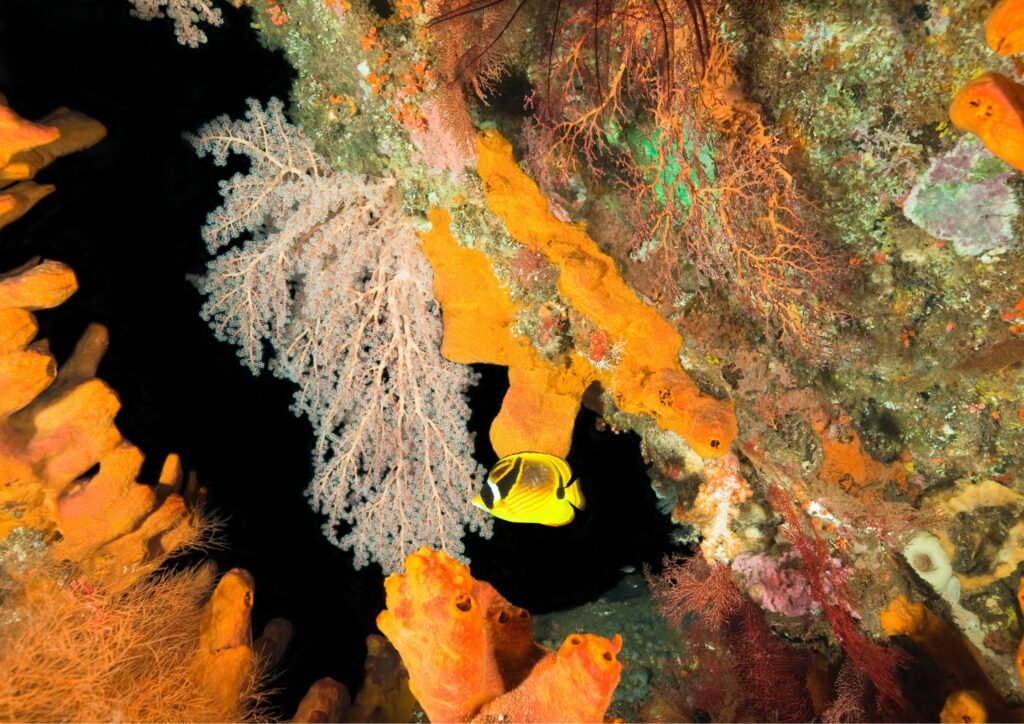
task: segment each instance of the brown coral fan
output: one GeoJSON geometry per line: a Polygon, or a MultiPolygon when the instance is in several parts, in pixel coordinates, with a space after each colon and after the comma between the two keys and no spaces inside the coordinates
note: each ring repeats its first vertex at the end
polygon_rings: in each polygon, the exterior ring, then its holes
{"type": "Polygon", "coordinates": [[[530,616],[525,610],[510,605],[490,584],[474,580],[465,566],[442,553],[423,549],[407,557],[405,575],[390,575],[386,581],[387,609],[378,616],[377,624],[398,650],[409,671],[412,691],[431,721],[601,721],[619,680],[621,666],[616,657],[621,648],[621,638],[606,639],[590,634],[572,634],[555,653],[533,642],[530,616]]]}

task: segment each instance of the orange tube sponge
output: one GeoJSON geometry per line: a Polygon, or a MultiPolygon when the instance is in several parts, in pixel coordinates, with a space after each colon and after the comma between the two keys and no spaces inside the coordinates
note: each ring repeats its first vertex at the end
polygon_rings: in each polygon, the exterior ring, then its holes
{"type": "Polygon", "coordinates": [[[989,46],[997,53],[1003,55],[1012,55],[1024,51],[1024,0],[1001,0],[992,11],[987,21],[985,30],[986,40],[989,46]]]}
{"type": "Polygon", "coordinates": [[[258,661],[251,644],[251,615],[255,586],[252,575],[243,569],[232,569],[223,575],[205,606],[200,621],[199,646],[194,664],[194,675],[197,686],[228,712],[244,697],[244,693],[253,690],[258,668],[258,661]]]}
{"type": "Polygon", "coordinates": [[[534,643],[529,613],[511,605],[490,585],[473,579],[467,567],[442,553],[423,549],[407,557],[405,575],[393,574],[386,579],[387,607],[377,618],[378,626],[400,653],[410,675],[410,688],[431,721],[509,720],[524,721],[601,721],[620,677],[621,666],[616,657],[622,645],[619,635],[610,640],[590,635],[571,635],[556,654],[534,643]]]}
{"type": "Polygon", "coordinates": [[[7,166],[13,156],[20,152],[55,141],[60,137],[60,131],[55,127],[34,123],[21,118],[17,113],[4,104],[0,104],[0,169],[7,166]]]}
{"type": "Polygon", "coordinates": [[[485,704],[474,720],[489,722],[500,721],[535,722],[602,722],[620,676],[622,665],[616,658],[623,644],[618,633],[610,640],[591,634],[574,634],[566,638],[559,650],[544,657],[520,686],[485,704]]]}
{"type": "Polygon", "coordinates": [[[6,105],[4,99],[0,96],[0,228],[18,219],[37,202],[55,189],[52,185],[30,182],[37,171],[57,158],[93,145],[105,136],[106,130],[100,123],[82,114],[63,108],[58,109],[36,123],[24,120],[6,105]],[[15,181],[20,182],[8,187],[15,181]]]}
{"type": "Polygon", "coordinates": [[[533,181],[516,165],[510,144],[497,132],[486,131],[477,136],[478,168],[488,206],[503,220],[511,236],[559,267],[558,291],[578,312],[624,348],[620,362],[600,368],[573,354],[556,363],[539,357],[526,339],[512,337],[511,330],[518,308],[499,286],[486,256],[476,250],[460,247],[450,233],[448,214],[437,209],[430,211],[432,230],[422,236],[424,253],[433,265],[435,294],[441,304],[444,321],[443,355],[459,363],[488,362],[509,366],[510,389],[491,429],[491,442],[499,457],[528,449],[564,457],[568,452],[573,423],[584,391],[595,381],[612,394],[622,412],[651,416],[661,428],[678,433],[699,455],[716,458],[727,453],[737,429],[733,405],[704,395],[682,368],[677,357],[683,340],[669,323],[638,299],[619,274],[614,261],[600,250],[580,226],[559,221],[549,213],[547,200],[533,181]]]}
{"type": "MultiPolygon", "coordinates": [[[[56,137],[21,149],[16,153],[10,156],[6,164],[0,164],[0,184],[11,181],[20,181],[33,178],[37,172],[58,158],[92,146],[104,138],[107,131],[102,124],[88,116],[65,108],[59,108],[39,120],[41,126],[56,132],[56,137]]],[[[5,109],[0,106],[0,114],[5,109]]]]}
{"type": "Polygon", "coordinates": [[[107,345],[107,332],[99,325],[90,326],[60,371],[44,342],[32,343],[38,328],[31,311],[59,305],[77,289],[74,272],[58,262],[44,262],[0,277],[0,539],[14,528],[25,526],[62,534],[50,549],[59,558],[78,562],[86,576],[100,579],[116,590],[159,566],[170,552],[198,536],[197,518],[189,504],[203,496],[193,477],[182,492],[185,481],[178,457],[168,456],[155,489],[136,481],[144,459],[141,452],[123,438],[113,422],[120,406],[116,393],[94,375],[107,345]]]}
{"type": "Polygon", "coordinates": [[[1018,170],[1024,170],[1024,87],[999,73],[988,72],[967,83],[955,96],[950,107],[950,118],[955,126],[975,134],[993,154],[1018,170]]]}
{"type": "MultiPolygon", "coordinates": [[[[1024,687],[1024,637],[1022,637],[1016,659],[1016,666],[1022,689],[1024,687]]],[[[1017,598],[1020,610],[1024,612],[1024,577],[1019,581],[1017,598]]]]}
{"type": "Polygon", "coordinates": [[[349,714],[351,710],[351,697],[346,687],[341,683],[329,677],[324,677],[313,684],[301,701],[295,713],[290,721],[294,724],[302,724],[312,722],[342,722],[349,721],[349,714]]]}

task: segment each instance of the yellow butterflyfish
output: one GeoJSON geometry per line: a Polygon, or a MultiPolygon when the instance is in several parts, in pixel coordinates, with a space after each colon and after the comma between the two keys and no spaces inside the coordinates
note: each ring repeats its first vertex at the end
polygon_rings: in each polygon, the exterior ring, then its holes
{"type": "Polygon", "coordinates": [[[520,452],[503,457],[491,469],[480,494],[474,498],[473,504],[506,521],[520,523],[534,523],[551,526],[565,526],[574,519],[576,510],[585,508],[585,503],[578,480],[574,478],[567,462],[559,457],[544,453],[520,452]]]}

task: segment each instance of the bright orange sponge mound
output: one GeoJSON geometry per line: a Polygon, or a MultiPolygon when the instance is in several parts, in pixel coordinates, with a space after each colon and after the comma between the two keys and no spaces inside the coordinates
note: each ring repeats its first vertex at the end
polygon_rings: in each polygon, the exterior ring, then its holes
{"type": "Polygon", "coordinates": [[[441,553],[424,548],[406,558],[406,574],[389,576],[386,581],[387,607],[377,618],[378,626],[399,652],[409,673],[412,692],[431,721],[601,722],[619,680],[622,664],[616,659],[622,644],[618,634],[610,640],[592,634],[572,634],[555,653],[533,642],[530,613],[507,602],[489,583],[474,580],[466,566],[441,553]]]}
{"type": "Polygon", "coordinates": [[[956,127],[974,133],[993,154],[1018,170],[1024,170],[1024,86],[999,73],[988,72],[968,82],[954,97],[949,110],[951,120],[956,127]]]}
{"type": "Polygon", "coordinates": [[[987,42],[992,49],[1001,55],[1012,55],[1024,51],[1024,0],[1001,0],[994,8],[989,16],[985,29],[987,42]]]}

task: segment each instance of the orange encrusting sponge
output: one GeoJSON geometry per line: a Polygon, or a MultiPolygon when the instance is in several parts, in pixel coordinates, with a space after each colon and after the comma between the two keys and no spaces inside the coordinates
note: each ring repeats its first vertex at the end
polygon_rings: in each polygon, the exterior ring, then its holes
{"type": "Polygon", "coordinates": [[[1003,55],[1013,55],[1024,51],[1024,0],[1001,0],[992,11],[986,24],[985,32],[987,44],[997,53],[1003,55]]]}
{"type": "Polygon", "coordinates": [[[428,213],[433,228],[421,236],[421,248],[434,269],[434,292],[442,308],[444,334],[441,349],[442,355],[452,361],[466,364],[478,362],[503,365],[509,368],[509,386],[500,411],[490,427],[491,444],[499,457],[523,451],[542,452],[563,457],[568,453],[575,419],[583,393],[589,383],[589,375],[581,360],[570,357],[564,367],[558,367],[544,359],[534,350],[526,338],[513,335],[511,330],[518,307],[499,285],[487,256],[476,250],[460,246],[450,232],[450,217],[446,211],[435,208],[428,213]]]}
{"type": "Polygon", "coordinates": [[[726,454],[738,429],[732,404],[703,394],[677,361],[682,339],[678,332],[654,310],[642,303],[620,276],[613,259],[602,252],[580,226],[559,221],[549,213],[547,199],[515,162],[510,144],[498,132],[486,131],[477,135],[478,169],[488,206],[503,220],[511,236],[559,267],[558,292],[595,326],[623,345],[622,359],[614,366],[598,367],[571,353],[557,363],[540,357],[525,338],[515,338],[510,331],[519,308],[500,287],[487,258],[481,251],[460,247],[450,232],[447,212],[431,209],[432,230],[422,235],[424,253],[433,266],[435,294],[441,304],[444,322],[443,355],[459,363],[484,362],[508,365],[510,388],[491,430],[491,443],[499,456],[525,451],[543,452],[563,457],[568,453],[573,424],[583,392],[595,381],[612,394],[618,408],[627,413],[651,416],[661,428],[678,433],[700,455],[713,458],[726,454]]]}
{"type": "Polygon", "coordinates": [[[473,579],[467,567],[442,553],[423,548],[407,557],[405,575],[393,574],[386,579],[387,608],[378,616],[377,625],[399,652],[409,673],[410,689],[431,721],[462,722],[475,720],[536,722],[545,721],[601,722],[620,678],[621,664],[616,658],[622,644],[619,635],[610,640],[588,634],[572,634],[555,653],[533,642],[530,615],[523,609],[510,605],[490,584],[473,579]]]}
{"type": "MultiPolygon", "coordinates": [[[[928,655],[944,676],[949,698],[945,709],[947,713],[955,712],[978,711],[996,721],[1018,721],[1024,715],[1024,711],[1009,707],[986,675],[978,651],[941,617],[930,610],[922,603],[913,603],[901,594],[891,601],[888,607],[878,614],[883,632],[888,636],[904,635],[909,638],[928,655]],[[957,692],[971,692],[969,697],[957,692]]],[[[972,719],[959,719],[966,722],[972,719]]]]}
{"type": "Polygon", "coordinates": [[[1024,170],[1024,87],[1003,75],[990,71],[967,83],[955,96],[950,107],[950,117],[955,127],[974,133],[993,154],[1018,170],[1024,170]]]}
{"type": "MultiPolygon", "coordinates": [[[[1024,687],[1024,638],[1023,636],[1018,649],[1016,660],[1016,666],[1022,689],[1024,687]]],[[[1019,608],[1024,612],[1024,577],[1019,583],[1017,596],[1019,608]]]]}

